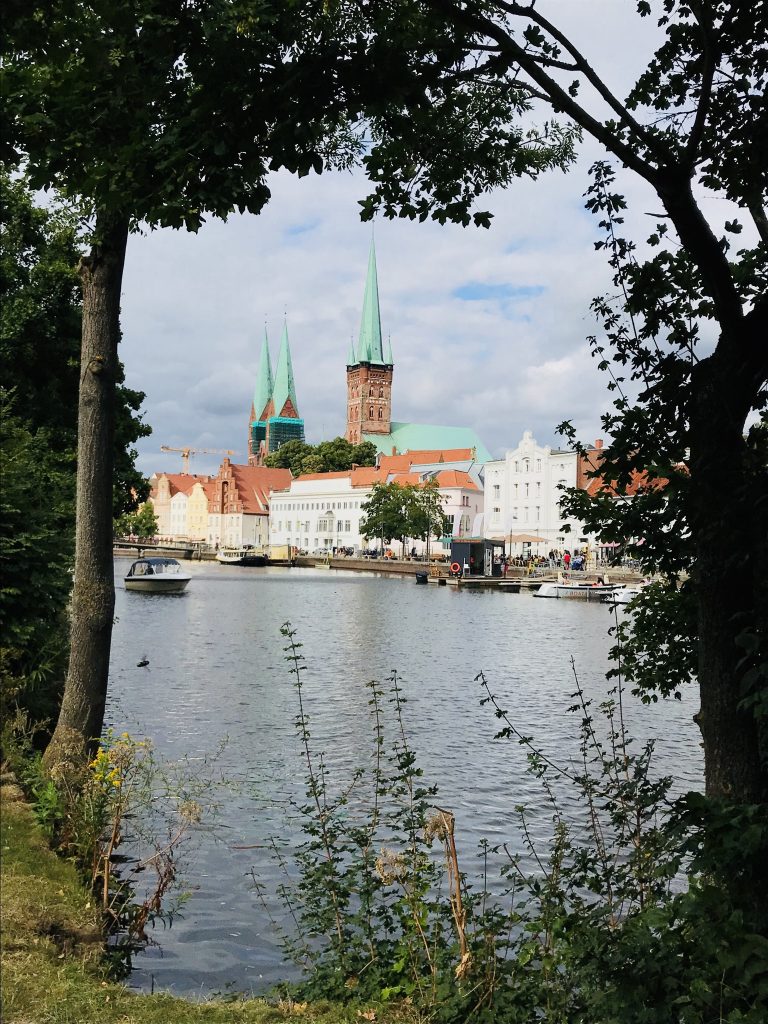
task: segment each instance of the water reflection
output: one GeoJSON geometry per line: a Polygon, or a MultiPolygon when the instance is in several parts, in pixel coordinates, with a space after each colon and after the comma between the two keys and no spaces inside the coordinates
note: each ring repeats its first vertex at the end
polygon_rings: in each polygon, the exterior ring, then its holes
{"type": "MultiPolygon", "coordinates": [[[[303,798],[301,752],[293,724],[297,711],[294,683],[283,657],[282,623],[292,622],[306,658],[305,694],[314,742],[336,767],[351,768],[371,756],[368,680],[386,681],[393,669],[401,675],[409,737],[429,780],[440,785],[440,805],[454,810],[462,867],[478,866],[477,845],[482,837],[516,846],[514,805],[532,804],[534,832],[546,837],[549,821],[536,784],[526,772],[526,752],[513,742],[492,740],[499,725],[489,709],[480,707],[481,690],[474,680],[480,669],[517,726],[560,762],[576,756],[575,722],[566,713],[574,688],[571,655],[587,695],[602,701],[612,612],[600,604],[536,600],[528,596],[414,586],[414,580],[318,570],[252,569],[193,563],[190,588],[179,597],[125,592],[122,588],[123,563],[116,563],[117,602],[107,718],[116,729],[150,737],[166,757],[203,757],[228,736],[220,767],[244,786],[229,797],[221,817],[226,841],[201,833],[190,880],[196,890],[181,919],[157,936],[161,946],[140,956],[131,983],[202,994],[227,988],[259,991],[287,974],[275,936],[249,883],[248,872],[256,862],[267,889],[279,881],[277,868],[259,851],[234,848],[263,844],[269,835],[295,841],[297,822],[289,803],[303,798]]],[[[633,704],[629,716],[634,735],[658,737],[656,765],[683,789],[697,784],[701,765],[698,733],[692,721],[696,695],[690,691],[682,701],[648,706],[633,704]]]]}

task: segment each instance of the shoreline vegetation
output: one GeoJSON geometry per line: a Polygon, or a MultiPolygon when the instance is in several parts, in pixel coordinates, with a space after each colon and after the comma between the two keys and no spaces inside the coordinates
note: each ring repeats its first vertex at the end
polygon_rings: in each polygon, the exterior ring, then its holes
{"type": "MultiPolygon", "coordinates": [[[[1,863],[0,889],[3,909],[0,925],[2,953],[2,1019],[9,1024],[166,1024],[171,1020],[176,1024],[233,1024],[272,1024],[300,1020],[308,1024],[338,1024],[361,1019],[353,1009],[330,1003],[269,1002],[261,998],[223,998],[196,1002],[164,993],[140,994],[107,979],[98,910],[72,864],[58,857],[50,848],[20,787],[4,772],[0,785],[1,863]]],[[[385,1016],[372,1008],[368,1020],[393,1022],[399,1019],[389,1007],[385,1016]]]]}

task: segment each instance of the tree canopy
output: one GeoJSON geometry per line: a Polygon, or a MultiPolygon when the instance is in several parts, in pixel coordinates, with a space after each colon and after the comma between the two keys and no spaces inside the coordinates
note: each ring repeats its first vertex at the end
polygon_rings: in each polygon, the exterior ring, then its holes
{"type": "Polygon", "coordinates": [[[289,441],[266,457],[265,464],[273,468],[289,468],[295,477],[305,473],[333,472],[348,471],[355,465],[363,467],[376,465],[377,448],[370,442],[364,442],[354,445],[341,436],[329,441],[321,442],[314,446],[298,440],[289,441]]]}
{"type": "Polygon", "coordinates": [[[423,484],[399,483],[395,480],[386,483],[378,482],[374,484],[369,499],[361,505],[364,514],[360,521],[360,534],[372,541],[377,539],[385,545],[396,539],[401,541],[404,547],[408,538],[427,540],[433,536],[443,536],[447,525],[443,509],[443,498],[435,481],[428,481],[423,484]]]}

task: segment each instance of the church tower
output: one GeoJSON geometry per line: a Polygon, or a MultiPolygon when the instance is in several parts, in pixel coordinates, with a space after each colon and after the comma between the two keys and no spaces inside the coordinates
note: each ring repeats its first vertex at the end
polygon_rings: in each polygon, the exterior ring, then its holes
{"type": "Polygon", "coordinates": [[[387,435],[391,430],[391,394],[393,374],[393,363],[390,343],[384,352],[381,329],[375,247],[372,239],[371,244],[360,331],[357,350],[351,342],[347,363],[347,425],[345,437],[350,443],[359,444],[366,434],[387,435]]]}
{"type": "Polygon", "coordinates": [[[248,464],[253,465],[263,465],[266,455],[277,450],[280,446],[290,440],[304,440],[304,423],[299,414],[288,338],[287,323],[284,323],[277,365],[273,377],[266,334],[264,339],[251,413],[248,449],[248,464]]]}

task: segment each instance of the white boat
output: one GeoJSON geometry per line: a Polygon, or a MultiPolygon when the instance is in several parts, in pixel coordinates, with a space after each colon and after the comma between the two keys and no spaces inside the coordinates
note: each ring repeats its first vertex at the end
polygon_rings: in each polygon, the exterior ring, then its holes
{"type": "Polygon", "coordinates": [[[152,593],[181,593],[189,583],[191,576],[183,572],[181,564],[175,559],[164,557],[146,557],[134,561],[124,579],[125,589],[152,593]]]}
{"type": "Polygon", "coordinates": [[[612,594],[605,597],[604,600],[608,603],[614,605],[626,605],[641,593],[645,584],[640,585],[631,585],[625,586],[617,590],[612,594]]]}
{"type": "Polygon", "coordinates": [[[543,583],[534,594],[535,597],[560,599],[564,598],[601,601],[614,601],[616,593],[624,589],[622,585],[599,582],[590,583],[586,582],[559,581],[543,583]]]}
{"type": "Polygon", "coordinates": [[[216,560],[222,564],[249,566],[263,566],[267,564],[267,559],[266,555],[257,553],[255,549],[251,546],[246,545],[242,547],[225,547],[220,549],[216,555],[216,560]]]}

